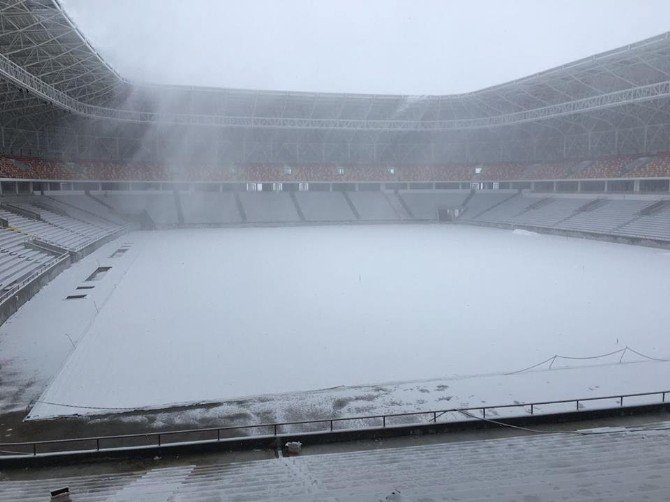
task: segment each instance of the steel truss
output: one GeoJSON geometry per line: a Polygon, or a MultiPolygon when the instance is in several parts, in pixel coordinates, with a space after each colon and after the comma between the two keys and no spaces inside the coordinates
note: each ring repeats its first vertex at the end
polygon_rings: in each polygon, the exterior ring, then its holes
{"type": "Polygon", "coordinates": [[[21,87],[60,108],[87,118],[139,123],[156,123],[174,125],[267,129],[306,129],[392,131],[444,131],[486,129],[566,116],[670,97],[670,81],[666,81],[538,108],[488,117],[464,119],[424,121],[416,120],[383,120],[319,118],[273,117],[238,117],[218,115],[163,113],[101,107],[80,101],[48,84],[13,62],[0,53],[0,75],[21,87]]]}
{"type": "Polygon", "coordinates": [[[539,161],[621,154],[644,154],[670,149],[670,32],[520,79],[473,92],[441,96],[413,96],[284,92],[134,84],[120,77],[91,46],[56,0],[0,0],[0,152],[8,154],[92,159],[161,161],[181,153],[184,162],[245,163],[249,162],[296,163],[410,163],[539,161]],[[166,113],[162,104],[171,103],[166,113]]]}

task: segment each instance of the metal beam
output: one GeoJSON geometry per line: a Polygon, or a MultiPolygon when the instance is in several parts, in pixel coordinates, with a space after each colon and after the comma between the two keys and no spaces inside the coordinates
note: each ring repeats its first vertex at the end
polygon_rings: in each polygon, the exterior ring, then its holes
{"type": "Polygon", "coordinates": [[[59,90],[33,75],[3,55],[0,55],[0,74],[8,80],[60,108],[84,117],[139,123],[153,123],[210,127],[254,128],[267,129],[330,129],[383,131],[437,131],[486,129],[554,118],[663,98],[670,98],[670,81],[661,82],[553,105],[517,112],[481,118],[427,121],[415,120],[381,120],[326,118],[265,117],[165,113],[101,107],[82,102],[59,90]]]}

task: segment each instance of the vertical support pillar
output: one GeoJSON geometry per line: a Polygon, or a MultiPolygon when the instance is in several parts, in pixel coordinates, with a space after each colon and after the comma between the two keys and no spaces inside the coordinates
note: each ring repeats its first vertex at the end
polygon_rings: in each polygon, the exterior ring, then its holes
{"type": "Polygon", "coordinates": [[[643,153],[647,154],[648,144],[648,129],[649,129],[648,125],[646,125],[644,126],[643,145],[643,153]]]}
{"type": "Polygon", "coordinates": [[[614,153],[617,154],[619,153],[619,133],[618,129],[615,129],[614,134],[614,153]]]}

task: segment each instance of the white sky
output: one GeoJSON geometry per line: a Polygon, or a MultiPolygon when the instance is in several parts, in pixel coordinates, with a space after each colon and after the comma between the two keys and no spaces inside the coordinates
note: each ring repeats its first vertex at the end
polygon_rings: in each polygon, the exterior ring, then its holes
{"type": "Polygon", "coordinates": [[[524,76],[670,30],[670,0],[248,0],[61,0],[62,5],[108,62],[128,79],[166,83],[284,90],[416,94],[444,94],[471,91],[524,76]]]}

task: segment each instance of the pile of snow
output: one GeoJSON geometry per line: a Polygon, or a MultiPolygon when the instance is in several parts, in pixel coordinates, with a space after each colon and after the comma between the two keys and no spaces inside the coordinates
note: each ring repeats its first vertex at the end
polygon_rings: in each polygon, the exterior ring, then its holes
{"type": "Polygon", "coordinates": [[[512,233],[516,235],[527,236],[537,236],[542,235],[538,233],[522,229],[515,229],[511,231],[513,232],[512,233]]]}

